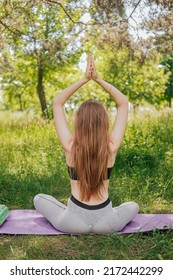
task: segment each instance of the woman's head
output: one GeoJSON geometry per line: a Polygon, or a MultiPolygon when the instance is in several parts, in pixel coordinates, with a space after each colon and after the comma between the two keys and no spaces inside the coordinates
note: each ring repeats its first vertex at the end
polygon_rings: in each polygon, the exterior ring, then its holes
{"type": "Polygon", "coordinates": [[[80,134],[84,133],[85,137],[92,134],[93,135],[97,133],[100,135],[104,134],[108,131],[109,127],[109,122],[108,115],[103,105],[98,101],[93,99],[90,99],[81,104],[77,112],[75,120],[75,134],[80,134]]]}
{"type": "Polygon", "coordinates": [[[106,177],[108,155],[110,154],[109,143],[109,120],[108,115],[103,105],[99,102],[93,99],[90,99],[85,102],[81,104],[76,114],[75,120],[74,135],[74,140],[72,150],[72,155],[73,163],[77,170],[80,184],[80,192],[82,200],[89,200],[91,196],[99,197],[101,193],[101,188],[103,185],[103,181],[106,177]]]}

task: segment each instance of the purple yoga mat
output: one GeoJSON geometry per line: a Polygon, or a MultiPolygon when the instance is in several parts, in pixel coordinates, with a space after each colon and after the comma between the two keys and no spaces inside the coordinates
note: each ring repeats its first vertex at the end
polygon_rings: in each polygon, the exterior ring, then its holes
{"type": "MultiPolygon", "coordinates": [[[[34,210],[12,210],[3,225],[0,226],[0,234],[29,234],[44,235],[48,235],[67,234],[57,230],[49,223],[47,219],[42,216],[38,211],[34,210]]],[[[173,214],[139,214],[127,225],[126,225],[122,231],[118,232],[118,234],[129,233],[144,232],[151,231],[154,229],[164,229],[168,228],[173,229],[173,214]]]]}

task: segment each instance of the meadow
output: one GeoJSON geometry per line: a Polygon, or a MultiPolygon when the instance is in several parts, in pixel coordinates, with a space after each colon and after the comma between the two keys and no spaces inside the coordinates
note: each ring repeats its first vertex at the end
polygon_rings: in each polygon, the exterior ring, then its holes
{"type": "MultiPolygon", "coordinates": [[[[56,135],[53,120],[45,120],[38,117],[26,117],[13,118],[8,115],[0,119],[0,204],[5,204],[10,209],[33,209],[33,197],[38,193],[44,193],[51,194],[65,204],[70,194],[70,183],[67,171],[64,153],[56,135]]],[[[140,213],[173,213],[173,112],[170,108],[158,112],[130,115],[124,140],[119,150],[110,180],[110,198],[115,206],[126,201],[135,200],[140,206],[140,213]]],[[[56,259],[60,260],[85,259],[103,259],[107,260],[120,259],[124,260],[143,259],[173,259],[173,231],[168,229],[163,231],[155,230],[151,232],[122,235],[113,234],[105,235],[83,235],[79,236],[71,235],[52,236],[20,235],[0,235],[0,259],[56,259]]]]}

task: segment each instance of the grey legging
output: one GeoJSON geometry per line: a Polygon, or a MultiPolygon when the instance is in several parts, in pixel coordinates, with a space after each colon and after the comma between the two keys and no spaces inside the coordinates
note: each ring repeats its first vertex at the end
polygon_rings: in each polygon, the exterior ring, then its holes
{"type": "Polygon", "coordinates": [[[63,204],[50,195],[43,194],[39,194],[34,197],[34,206],[43,216],[47,218],[50,223],[57,229],[63,232],[70,233],[78,234],[83,233],[100,233],[100,234],[116,232],[119,231],[135,217],[139,211],[139,207],[137,203],[133,202],[127,202],[120,205],[116,207],[112,207],[112,202],[108,201],[107,205],[103,207],[102,206],[98,207],[92,206],[88,210],[86,204],[81,203],[73,197],[69,198],[68,201],[67,206],[63,204]]]}

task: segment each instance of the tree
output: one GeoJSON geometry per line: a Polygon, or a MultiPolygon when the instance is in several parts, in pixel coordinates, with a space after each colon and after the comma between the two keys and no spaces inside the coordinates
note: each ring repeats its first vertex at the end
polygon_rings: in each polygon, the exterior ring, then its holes
{"type": "MultiPolygon", "coordinates": [[[[75,40],[77,36],[81,31],[81,29],[77,29],[62,8],[62,5],[50,5],[41,1],[31,1],[25,0],[15,1],[17,0],[9,1],[3,0],[1,4],[1,12],[0,17],[1,29],[3,32],[2,37],[4,38],[3,45],[5,53],[2,57],[7,57],[7,53],[13,58],[11,62],[17,61],[21,56],[25,57],[25,60],[32,60],[32,64],[35,68],[34,70],[37,77],[36,82],[36,91],[40,102],[42,113],[44,117],[49,117],[49,114],[47,106],[46,95],[44,85],[45,81],[51,76],[51,73],[66,64],[74,63],[77,61],[80,54],[80,48],[75,46],[75,40]]],[[[74,3],[72,6],[73,1],[63,1],[68,5],[74,8],[74,3]]],[[[76,7],[76,17],[79,17],[79,13],[80,7],[76,7]]],[[[9,75],[13,67],[9,66],[6,74],[9,75]]],[[[2,59],[0,64],[3,64],[2,59]]],[[[2,76],[4,77],[4,71],[2,76]]],[[[7,81],[5,78],[5,84],[7,81]]]]}
{"type": "Polygon", "coordinates": [[[2,76],[1,85],[1,89],[3,93],[3,108],[8,109],[18,110],[22,111],[31,106],[35,109],[35,103],[36,101],[34,97],[35,89],[37,83],[36,74],[36,64],[33,59],[28,57],[27,60],[24,59],[23,54],[16,53],[17,60],[11,56],[7,53],[3,52],[1,63],[1,70],[0,75],[2,76]]]}

